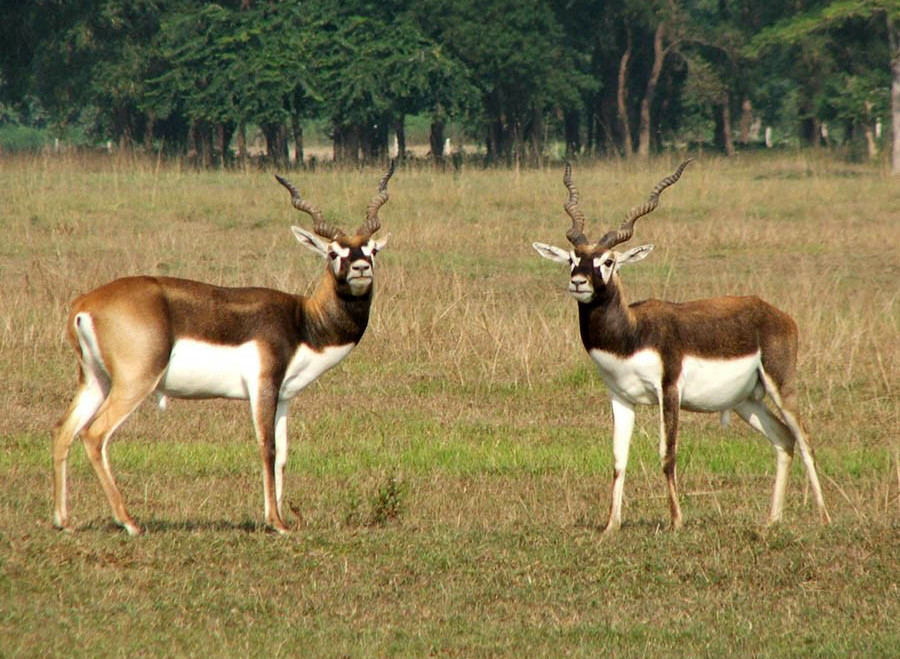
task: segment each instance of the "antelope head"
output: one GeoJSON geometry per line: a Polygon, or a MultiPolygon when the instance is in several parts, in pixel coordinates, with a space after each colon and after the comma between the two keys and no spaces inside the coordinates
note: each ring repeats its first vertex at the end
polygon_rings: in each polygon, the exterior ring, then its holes
{"type": "Polygon", "coordinates": [[[573,222],[566,235],[574,248],[569,250],[539,242],[532,243],[534,248],[542,257],[570,266],[569,293],[581,303],[588,303],[615,284],[613,280],[621,266],[642,260],[653,250],[653,245],[642,245],[622,252],[612,249],[633,237],[635,221],[656,209],[661,192],[678,180],[691,159],[681,164],[673,174],[660,181],[653,189],[646,202],[631,209],[617,230],[608,231],[596,243],[591,243],[584,233],[585,217],[579,206],[579,195],[571,176],[571,166],[567,162],[563,181],[569,192],[564,208],[573,222]]]}
{"type": "Polygon", "coordinates": [[[379,240],[373,237],[381,226],[377,211],[389,200],[387,186],[395,168],[394,160],[380,182],[378,191],[367,206],[366,219],[353,235],[347,235],[339,228],[325,222],[322,211],[301,196],[296,187],[279,175],[274,176],[291,194],[292,205],[298,210],[309,214],[313,220],[313,232],[297,226],[292,226],[292,231],[297,240],[304,246],[328,260],[339,294],[348,294],[354,297],[361,297],[370,293],[374,277],[374,256],[387,245],[389,235],[379,240]]]}

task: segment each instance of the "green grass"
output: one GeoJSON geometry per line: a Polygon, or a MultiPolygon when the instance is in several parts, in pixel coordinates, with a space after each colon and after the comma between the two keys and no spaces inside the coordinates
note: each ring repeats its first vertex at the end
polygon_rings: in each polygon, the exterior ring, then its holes
{"type": "MultiPolygon", "coordinates": [[[[119,275],[161,272],[219,283],[308,291],[323,266],[294,243],[286,227],[303,222],[267,172],[195,172],[135,160],[17,157],[0,160],[0,416],[0,657],[91,656],[618,656],[889,657],[900,647],[900,479],[896,289],[900,268],[900,188],[876,170],[811,156],[762,156],[695,163],[652,216],[641,221],[635,240],[657,244],[654,254],[622,275],[631,299],[662,297],[681,300],[727,293],[757,293],[793,314],[801,330],[799,407],[813,440],[833,525],[820,527],[799,460],[792,469],[783,524],[764,528],[775,463],[769,444],[735,418],[723,429],[715,417],[684,413],[680,422],[679,481],[685,528],[673,535],[659,466],[656,410],[639,408],[628,473],[623,528],[613,539],[599,535],[609,506],[612,422],[606,393],[578,341],[575,306],[565,293],[565,272],[531,254],[531,240],[565,245],[561,171],[432,173],[400,170],[391,183],[391,201],[380,213],[392,244],[379,260],[378,289],[370,329],[350,358],[298,396],[290,410],[291,451],[284,490],[292,535],[279,538],[263,529],[259,461],[245,403],[172,401],[164,413],[148,402],[115,435],[109,457],[130,511],[147,532],[134,540],[117,528],[81,446],[72,445],[69,485],[73,535],[51,530],[49,431],[72,395],[77,370],[61,329],[72,297],[119,275]]],[[[582,167],[576,172],[591,235],[614,224],[670,167],[668,160],[582,167]]],[[[379,172],[294,172],[297,185],[339,223],[356,227],[379,172]]]]}

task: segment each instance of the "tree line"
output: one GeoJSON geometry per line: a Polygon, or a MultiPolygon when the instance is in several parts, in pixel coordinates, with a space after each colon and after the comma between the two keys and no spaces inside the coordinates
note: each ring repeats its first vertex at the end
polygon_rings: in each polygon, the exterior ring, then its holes
{"type": "Polygon", "coordinates": [[[870,156],[891,145],[891,126],[900,130],[900,0],[375,0],[223,0],[217,3],[174,0],[5,0],[0,27],[0,100],[22,122],[44,121],[58,131],[79,125],[98,139],[114,139],[120,146],[186,154],[206,165],[247,157],[248,129],[256,126],[265,137],[266,157],[281,166],[291,154],[303,163],[305,123],[314,118],[326,123],[336,162],[375,161],[384,158],[392,135],[402,155],[406,149],[406,117],[425,116],[430,124],[431,157],[443,160],[447,125],[460,125],[482,146],[486,162],[541,164],[548,140],[564,142],[567,158],[582,154],[642,157],[672,145],[704,143],[731,155],[737,146],[762,143],[768,127],[800,144],[853,143],[870,156]]]}

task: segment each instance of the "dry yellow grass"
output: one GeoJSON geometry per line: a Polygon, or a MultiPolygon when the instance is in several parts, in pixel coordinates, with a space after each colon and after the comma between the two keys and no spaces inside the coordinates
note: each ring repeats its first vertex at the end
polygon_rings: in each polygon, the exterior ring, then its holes
{"type": "MultiPolygon", "coordinates": [[[[799,404],[818,452],[835,531],[819,531],[796,468],[788,494],[785,530],[760,537],[774,465],[768,445],[739,424],[722,431],[712,416],[683,416],[682,487],[687,527],[677,538],[654,535],[667,516],[650,410],[639,413],[621,544],[599,547],[592,524],[606,514],[611,422],[606,395],[577,338],[576,305],[565,292],[566,275],[533,253],[531,241],[566,244],[561,167],[535,171],[397,171],[381,218],[392,242],[380,258],[372,323],[360,346],[343,364],[300,395],[294,404],[287,499],[302,510],[306,530],[285,543],[246,531],[261,517],[255,449],[243,404],[176,401],[164,416],[145,405],[112,442],[112,463],[133,512],[151,533],[132,545],[105,526],[110,514],[93,477],[73,447],[71,516],[82,532],[71,539],[49,531],[49,432],[75,388],[75,360],[61,332],[70,299],[112,278],[138,273],[175,275],[231,286],[258,285],[308,293],[324,265],[295,243],[287,227],[305,222],[267,171],[196,172],[165,163],[81,157],[0,159],[0,416],[0,536],[0,585],[10,593],[12,608],[0,607],[0,640],[24,654],[62,653],[72,623],[63,614],[72,607],[91,625],[123,622],[132,612],[149,616],[135,639],[163,638],[166,650],[193,655],[215,638],[225,654],[258,653],[272,634],[285,643],[308,631],[312,653],[385,654],[515,654],[533,647],[541,655],[619,647],[621,654],[733,652],[780,656],[798,633],[815,655],[896,646],[897,530],[900,517],[900,458],[898,454],[898,282],[900,278],[900,185],[876,170],[810,154],[699,158],[637,229],[634,244],[655,243],[654,254],[622,274],[630,297],[684,300],[732,293],[759,295],[796,317],[801,333],[799,404]],[[397,474],[403,485],[400,519],[384,529],[366,526],[386,504],[383,485],[397,474]],[[195,555],[204,579],[216,580],[220,565],[244,565],[221,576],[223,585],[175,597],[167,590],[191,573],[195,555]],[[300,576],[289,578],[299,596],[273,611],[285,552],[322,591],[300,576]],[[244,641],[229,625],[281,615],[294,622],[293,632],[261,625],[244,641]],[[180,630],[183,601],[194,603],[205,626],[180,630]],[[851,622],[840,622],[847,578],[867,596],[850,600],[851,622]],[[92,613],[81,599],[114,595],[124,580],[126,594],[92,613]],[[813,583],[815,609],[794,591],[813,583]],[[143,591],[160,603],[150,612],[139,601],[143,591]],[[376,632],[378,609],[389,622],[388,632],[376,632]],[[270,569],[250,567],[257,555],[273,562],[270,569]],[[770,596],[789,602],[787,610],[766,603],[770,596]],[[678,604],[693,601],[695,621],[678,604]],[[836,566],[851,555],[849,576],[836,566]],[[49,596],[63,575],[58,601],[49,596]],[[716,593],[730,583],[732,599],[716,593]]],[[[641,163],[578,164],[575,171],[591,237],[611,227],[677,163],[673,158],[641,163]]],[[[294,173],[289,178],[334,221],[355,228],[380,176],[370,171],[294,173]]],[[[86,650],[114,654],[98,634],[82,631],[86,650]]]]}
{"type": "MultiPolygon", "coordinates": [[[[805,414],[819,435],[849,442],[878,427],[882,434],[896,423],[900,191],[896,183],[871,171],[817,157],[790,157],[696,161],[654,214],[639,223],[634,243],[651,242],[658,247],[649,260],[625,271],[624,280],[632,299],[655,297],[682,300],[725,294],[758,294],[795,316],[802,333],[800,372],[805,414]]],[[[320,275],[321,264],[296,247],[286,226],[308,219],[290,209],[284,194],[264,171],[198,173],[149,162],[40,159],[0,161],[3,185],[3,306],[2,347],[26,382],[38,371],[70,361],[62,342],[61,325],[69,301],[77,294],[115,277],[139,273],[175,275],[225,285],[259,285],[306,292],[320,275]]],[[[576,338],[575,305],[563,293],[565,274],[538,260],[529,246],[533,239],[565,244],[564,192],[558,170],[511,172],[469,169],[459,176],[403,171],[393,180],[383,231],[394,235],[381,264],[376,305],[370,330],[355,357],[398,367],[405,377],[428,376],[462,385],[542,387],[547,381],[586,362],[576,338]]],[[[614,225],[672,165],[667,160],[641,165],[606,164],[575,169],[593,233],[614,225]]],[[[295,174],[296,183],[334,219],[355,227],[378,175],[371,172],[295,174]]],[[[71,383],[42,378],[58,403],[71,383]]]]}

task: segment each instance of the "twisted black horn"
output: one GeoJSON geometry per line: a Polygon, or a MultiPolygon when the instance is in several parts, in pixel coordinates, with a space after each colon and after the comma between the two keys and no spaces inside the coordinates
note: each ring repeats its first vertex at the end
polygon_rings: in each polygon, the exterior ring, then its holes
{"type": "Polygon", "coordinates": [[[598,246],[608,249],[629,240],[633,235],[636,220],[652,212],[658,205],[659,197],[663,190],[677,182],[685,168],[693,159],[688,159],[677,168],[673,174],[663,179],[654,187],[645,203],[631,209],[618,229],[607,232],[598,242],[598,246]]]}
{"type": "Polygon", "coordinates": [[[317,207],[302,198],[297,188],[288,181],[275,173],[275,179],[291,193],[291,200],[292,204],[296,209],[309,214],[313,219],[315,233],[330,240],[335,240],[345,234],[338,228],[325,223],[322,211],[317,207]]]}

